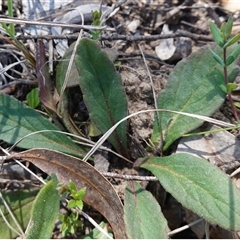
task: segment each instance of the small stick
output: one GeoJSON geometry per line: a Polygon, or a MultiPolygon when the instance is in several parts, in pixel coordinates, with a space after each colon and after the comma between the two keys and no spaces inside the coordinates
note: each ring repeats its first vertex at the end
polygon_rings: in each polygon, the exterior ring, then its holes
{"type": "Polygon", "coordinates": [[[109,172],[101,172],[105,177],[118,178],[126,180],[130,180],[145,181],[158,181],[158,179],[156,177],[152,176],[146,176],[130,175],[125,175],[109,172]]]}

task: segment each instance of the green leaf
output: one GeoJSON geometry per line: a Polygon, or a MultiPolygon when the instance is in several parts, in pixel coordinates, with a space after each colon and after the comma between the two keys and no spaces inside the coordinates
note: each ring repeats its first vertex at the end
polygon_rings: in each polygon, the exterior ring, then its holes
{"type": "Polygon", "coordinates": [[[78,199],[83,200],[84,196],[85,198],[86,192],[86,188],[82,188],[84,189],[80,189],[77,193],[77,195],[78,199]]]}
{"type": "Polygon", "coordinates": [[[224,30],[225,34],[226,39],[230,38],[232,32],[233,20],[232,16],[231,15],[228,19],[227,24],[226,22],[225,32],[224,30]]]}
{"type": "MultiPolygon", "coordinates": [[[[28,107],[19,101],[14,98],[4,94],[0,93],[0,139],[11,144],[13,144],[25,136],[34,132],[44,130],[59,130],[58,128],[40,114],[31,108],[28,107]]],[[[65,135],[60,133],[52,132],[40,132],[27,137],[22,140],[17,146],[28,149],[35,148],[44,148],[56,150],[73,155],[80,156],[84,156],[84,151],[79,147],[69,138],[65,135]]]]}
{"type": "MultiPolygon", "coordinates": [[[[14,15],[13,10],[14,12],[13,2],[12,0],[8,0],[8,16],[10,17],[14,17],[14,15]]],[[[9,26],[9,30],[11,33],[11,37],[12,35],[14,40],[15,36],[15,27],[13,23],[10,23],[9,26]]]]}
{"type": "Polygon", "coordinates": [[[35,88],[31,90],[32,91],[28,93],[26,99],[27,97],[27,102],[28,106],[32,108],[36,108],[40,103],[40,100],[38,95],[39,93],[39,89],[37,88],[35,88]]]}
{"type": "Polygon", "coordinates": [[[210,22],[209,26],[215,42],[219,45],[217,46],[223,47],[224,43],[224,40],[218,27],[212,22],[210,22]]]}
{"type": "Polygon", "coordinates": [[[128,238],[133,239],[166,239],[168,238],[166,230],[167,228],[167,222],[162,213],[160,207],[158,203],[151,193],[145,190],[140,187],[139,183],[135,182],[131,182],[131,185],[130,182],[125,190],[124,211],[124,217],[126,228],[128,238]]]}
{"type": "Polygon", "coordinates": [[[227,88],[226,84],[221,84],[220,87],[221,88],[223,92],[227,94],[227,88]]]}
{"type": "Polygon", "coordinates": [[[217,224],[222,227],[231,230],[240,230],[240,193],[229,177],[218,168],[205,160],[186,153],[181,153],[161,158],[158,157],[145,159],[144,163],[140,166],[152,172],[157,177],[164,188],[184,206],[213,224],[217,224]]]}
{"type": "Polygon", "coordinates": [[[238,44],[236,48],[235,46],[235,48],[232,52],[228,57],[226,61],[226,66],[229,66],[230,65],[236,60],[240,53],[240,44],[238,44]]]}
{"type": "Polygon", "coordinates": [[[81,200],[75,200],[76,206],[77,207],[80,209],[84,208],[83,207],[83,201],[81,200]]]}
{"type": "Polygon", "coordinates": [[[223,35],[225,36],[226,27],[227,23],[225,22],[224,22],[221,24],[220,31],[222,34],[223,35]]]}
{"type": "Polygon", "coordinates": [[[238,85],[233,83],[228,83],[227,86],[227,93],[230,93],[238,87],[238,85]]]}
{"type": "Polygon", "coordinates": [[[237,34],[237,35],[233,37],[229,40],[227,41],[223,47],[224,48],[226,48],[232,45],[237,42],[240,38],[240,34],[237,34]]]}
{"type": "MultiPolygon", "coordinates": [[[[74,43],[70,45],[70,46],[66,51],[64,55],[59,63],[57,67],[56,74],[56,87],[59,94],[60,94],[61,90],[62,87],[64,83],[65,77],[69,63],[72,53],[73,55],[73,51],[75,44],[76,43],[74,43]]],[[[67,84],[67,87],[74,87],[79,85],[79,74],[76,67],[76,63],[74,59],[67,84]]]]}
{"type": "Polygon", "coordinates": [[[234,105],[238,108],[240,109],[240,103],[238,102],[234,102],[234,105]]]}
{"type": "Polygon", "coordinates": [[[88,132],[89,136],[93,137],[97,137],[97,136],[101,135],[101,133],[97,128],[93,122],[90,122],[88,126],[88,132]]]}
{"type": "Polygon", "coordinates": [[[209,49],[212,53],[214,58],[221,66],[225,66],[223,59],[217,54],[213,51],[210,49],[209,49]]]}
{"type": "Polygon", "coordinates": [[[76,201],[73,199],[72,199],[68,202],[67,207],[68,208],[70,208],[68,209],[76,207],[76,201]]]}
{"type": "Polygon", "coordinates": [[[232,83],[233,81],[234,83],[234,81],[238,75],[239,73],[239,68],[236,68],[232,69],[233,70],[229,73],[228,77],[228,81],[232,83]]]}
{"type": "MultiPolygon", "coordinates": [[[[158,109],[164,109],[190,113],[206,116],[212,115],[221,105],[225,99],[226,93],[221,89],[221,85],[225,84],[222,67],[213,59],[212,54],[209,50],[209,47],[205,47],[200,49],[178,63],[170,75],[167,86],[160,93],[157,100],[158,109]]],[[[165,112],[161,112],[159,118],[155,117],[153,133],[151,139],[157,147],[161,138],[161,131],[165,136],[165,142],[163,146],[163,150],[166,150],[173,142],[184,134],[196,128],[201,125],[203,121],[182,115],[165,112]],[[173,121],[169,122],[170,118],[173,121]]],[[[222,49],[215,45],[210,48],[219,55],[221,53],[222,49]]],[[[237,66],[235,62],[229,68],[229,73],[237,66]]],[[[234,47],[234,45],[227,49],[231,52],[234,47]]]]}
{"type": "Polygon", "coordinates": [[[72,192],[76,192],[77,190],[77,189],[73,181],[71,179],[69,182],[69,190],[72,192]]]}
{"type": "MultiPolygon", "coordinates": [[[[91,119],[99,130],[104,134],[107,131],[117,122],[127,115],[127,98],[121,81],[121,77],[116,71],[113,64],[107,55],[94,40],[84,38],[81,39],[77,48],[77,53],[75,59],[77,68],[80,75],[79,83],[83,94],[84,101],[88,109],[91,119]]],[[[127,139],[126,135],[127,129],[127,121],[121,124],[109,138],[109,142],[113,145],[118,152],[125,156],[128,151],[127,146],[127,139]]]]}
{"type": "MultiPolygon", "coordinates": [[[[38,192],[38,190],[21,190],[17,191],[11,192],[2,191],[2,195],[4,199],[10,207],[13,214],[23,230],[25,230],[27,226],[30,219],[29,209],[31,209],[35,198],[38,192]]],[[[0,239],[14,239],[19,236],[7,226],[1,215],[0,216],[0,224],[1,228],[0,235],[0,239]]],[[[4,216],[13,228],[17,230],[19,233],[19,231],[5,206],[1,200],[0,201],[0,208],[2,211],[4,216]]]]}
{"type": "Polygon", "coordinates": [[[26,239],[38,239],[51,238],[55,223],[56,219],[58,216],[60,204],[60,196],[56,188],[58,183],[53,180],[51,180],[41,189],[36,198],[32,209],[31,216],[30,224],[26,237],[26,239]]]}
{"type": "Polygon", "coordinates": [[[60,230],[62,233],[63,237],[65,237],[68,233],[75,234],[77,230],[77,228],[81,227],[83,225],[81,221],[77,219],[79,218],[79,216],[77,212],[72,212],[69,216],[61,215],[60,213],[59,218],[62,223],[61,228],[60,226],[60,230]]]}

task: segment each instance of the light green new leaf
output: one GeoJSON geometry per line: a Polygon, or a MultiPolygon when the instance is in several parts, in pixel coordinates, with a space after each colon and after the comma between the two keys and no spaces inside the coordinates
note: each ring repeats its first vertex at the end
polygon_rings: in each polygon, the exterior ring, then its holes
{"type": "Polygon", "coordinates": [[[38,95],[39,93],[39,89],[37,88],[33,88],[35,89],[31,89],[33,90],[27,94],[27,102],[28,106],[32,108],[36,108],[40,103],[40,100],[38,95]]]}
{"type": "Polygon", "coordinates": [[[240,192],[229,177],[218,168],[205,160],[186,153],[180,153],[165,157],[148,158],[141,166],[142,167],[149,170],[157,177],[164,188],[184,206],[213,224],[217,224],[225,229],[234,230],[240,230],[240,192]]]}
{"type": "Polygon", "coordinates": [[[26,237],[26,239],[44,239],[46,238],[50,240],[55,223],[55,222],[58,216],[60,204],[60,196],[56,188],[58,183],[53,180],[51,180],[41,189],[36,198],[32,209],[31,216],[30,224],[26,237]]]}
{"type": "Polygon", "coordinates": [[[227,93],[230,93],[238,87],[238,85],[234,83],[228,83],[227,86],[227,93]]]}
{"type": "Polygon", "coordinates": [[[238,102],[234,102],[234,105],[238,108],[240,109],[240,103],[238,102]]]}
{"type": "MultiPolygon", "coordinates": [[[[28,107],[19,101],[14,98],[4,94],[0,94],[0,139],[11,144],[15,144],[19,140],[29,134],[33,133],[37,131],[46,130],[59,130],[55,125],[45,118],[40,114],[31,108],[28,107]]],[[[45,148],[55,150],[77,156],[83,156],[84,154],[83,150],[79,147],[69,138],[65,135],[60,133],[54,132],[40,132],[27,137],[22,140],[17,146],[27,149],[36,148],[45,148]]]]}
{"type": "MultiPolygon", "coordinates": [[[[221,85],[225,84],[222,67],[215,60],[212,55],[211,51],[209,51],[209,47],[205,47],[200,49],[178,63],[169,77],[168,83],[164,90],[160,91],[157,101],[158,109],[164,109],[190,113],[206,116],[211,116],[221,105],[225,99],[226,93],[221,89],[221,85]]],[[[163,150],[166,150],[173,142],[184,134],[196,128],[201,125],[203,121],[178,114],[163,112],[159,114],[159,118],[155,117],[153,133],[151,140],[157,147],[161,138],[161,133],[162,131],[165,138],[165,142],[163,146],[163,150]]],[[[211,48],[216,54],[220,55],[222,50],[217,45],[212,45],[211,48]]],[[[236,68],[238,64],[234,63],[228,68],[229,72],[236,68]]],[[[235,44],[227,49],[230,53],[235,46],[235,44]]]]}
{"type": "Polygon", "coordinates": [[[162,213],[160,206],[156,200],[151,193],[141,188],[141,186],[136,182],[130,182],[125,190],[124,211],[124,219],[128,238],[135,239],[166,239],[168,238],[166,230],[167,228],[167,222],[162,213]]]}
{"type": "MultiPolygon", "coordinates": [[[[104,51],[100,47],[97,42],[89,39],[84,38],[80,40],[75,58],[76,66],[80,76],[79,81],[80,87],[83,93],[84,101],[88,109],[91,119],[95,124],[99,131],[100,131],[104,134],[106,132],[116,123],[127,115],[127,99],[119,73],[117,73],[112,62],[104,51]]],[[[118,152],[125,156],[127,153],[127,139],[126,135],[127,129],[127,122],[125,121],[117,128],[109,138],[109,142],[113,145],[118,152]]]]}
{"type": "MultiPolygon", "coordinates": [[[[3,199],[4,199],[10,208],[14,216],[21,227],[24,232],[26,228],[30,219],[30,217],[29,210],[32,208],[33,202],[38,192],[38,190],[18,190],[20,191],[10,192],[2,192],[3,199]]],[[[0,214],[0,224],[1,228],[0,235],[0,239],[14,239],[19,236],[7,226],[4,220],[0,214]]],[[[12,227],[19,232],[18,228],[14,222],[8,211],[2,201],[0,199],[0,207],[4,215],[4,216],[12,227]]]]}

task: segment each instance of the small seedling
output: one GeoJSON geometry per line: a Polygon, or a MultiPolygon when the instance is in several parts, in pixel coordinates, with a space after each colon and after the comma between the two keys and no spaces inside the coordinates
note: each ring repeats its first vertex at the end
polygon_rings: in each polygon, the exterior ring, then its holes
{"type": "Polygon", "coordinates": [[[78,220],[79,216],[80,215],[76,212],[73,212],[68,216],[61,214],[59,214],[59,218],[62,223],[61,227],[60,229],[63,237],[67,237],[66,236],[68,233],[75,234],[77,229],[83,225],[82,221],[78,220]]]}
{"type": "Polygon", "coordinates": [[[76,208],[82,210],[83,206],[83,200],[86,193],[86,188],[81,189],[78,191],[75,185],[72,181],[70,181],[68,186],[66,188],[66,186],[62,189],[62,193],[65,198],[66,194],[66,193],[70,193],[70,197],[72,197],[72,199],[68,201],[67,207],[68,209],[72,209],[73,212],[68,216],[63,214],[59,214],[59,218],[62,223],[60,230],[61,230],[63,237],[65,237],[68,233],[75,234],[78,228],[82,226],[83,225],[82,221],[79,220],[79,214],[77,210],[76,212],[76,208]]]}
{"type": "MultiPolygon", "coordinates": [[[[93,11],[92,14],[93,21],[91,25],[96,26],[101,26],[101,19],[100,21],[102,13],[101,11],[93,11]]],[[[90,32],[94,40],[99,40],[100,35],[102,30],[90,30],[90,32]]]]}
{"type": "Polygon", "coordinates": [[[215,42],[223,49],[223,57],[219,56],[215,51],[210,50],[212,53],[214,58],[223,68],[224,72],[225,86],[221,86],[222,89],[227,93],[228,97],[232,110],[232,112],[236,120],[239,121],[239,118],[237,114],[235,106],[232,99],[231,92],[237,88],[237,84],[231,83],[234,79],[230,79],[232,78],[231,74],[232,73],[228,74],[228,67],[236,60],[240,53],[240,44],[238,44],[234,50],[227,57],[227,48],[232,45],[236,43],[240,38],[240,33],[232,37],[231,36],[232,32],[233,20],[230,16],[227,22],[223,22],[220,28],[218,28],[212,21],[209,25],[212,34],[215,42]]]}

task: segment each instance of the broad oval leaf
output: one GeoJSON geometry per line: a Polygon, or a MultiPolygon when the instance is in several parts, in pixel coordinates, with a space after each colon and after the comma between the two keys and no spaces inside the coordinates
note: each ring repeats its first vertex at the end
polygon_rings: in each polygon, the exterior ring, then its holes
{"type": "MultiPolygon", "coordinates": [[[[88,109],[91,119],[95,124],[99,131],[100,131],[104,134],[106,132],[116,123],[127,115],[127,98],[121,81],[121,77],[116,71],[113,64],[106,53],[100,47],[97,42],[89,39],[84,38],[80,40],[75,58],[76,66],[80,76],[79,81],[80,87],[83,93],[84,101],[88,109]]],[[[125,121],[117,128],[109,138],[109,142],[113,145],[118,152],[125,156],[126,156],[128,151],[127,146],[127,139],[126,135],[127,129],[127,122],[125,121]]]]}
{"type": "MultiPolygon", "coordinates": [[[[35,198],[39,190],[20,190],[18,191],[10,192],[6,192],[2,191],[2,196],[10,208],[14,216],[22,229],[23,230],[25,230],[27,226],[30,219],[30,216],[29,211],[32,207],[35,198]]],[[[0,239],[14,239],[19,236],[7,226],[1,215],[0,218],[0,224],[1,228],[0,235],[0,239]]],[[[2,211],[4,216],[12,227],[18,231],[19,231],[16,225],[2,201],[0,199],[0,207],[2,211]]]]}
{"type": "Polygon", "coordinates": [[[31,162],[43,171],[50,175],[51,173],[55,173],[60,183],[67,185],[69,184],[69,180],[73,181],[78,189],[86,188],[86,194],[83,200],[86,204],[90,205],[102,214],[110,224],[114,232],[115,238],[125,238],[125,227],[123,217],[123,207],[121,201],[118,196],[114,189],[108,180],[90,164],[86,162],[82,161],[77,158],[55,151],[44,149],[34,149],[7,156],[7,159],[18,158],[31,162]]]}
{"type": "MultiPolygon", "coordinates": [[[[168,83],[164,90],[160,91],[157,101],[158,109],[164,109],[190,113],[206,116],[212,115],[221,105],[225,99],[226,93],[221,89],[220,85],[225,84],[222,67],[217,63],[213,57],[209,47],[205,47],[200,49],[178,63],[169,77],[168,83]]],[[[204,122],[194,118],[190,118],[179,114],[175,114],[164,112],[155,117],[153,133],[151,140],[157,146],[161,138],[161,132],[163,132],[163,136],[165,139],[163,150],[166,150],[173,142],[184,134],[196,128],[204,122]]],[[[216,45],[212,45],[211,48],[219,56],[222,50],[216,45]]],[[[229,73],[233,69],[237,67],[237,63],[233,63],[229,68],[229,73]]],[[[232,51],[235,45],[233,45],[227,50],[232,51]]]]}
{"type": "Polygon", "coordinates": [[[51,180],[40,190],[36,198],[33,206],[32,209],[30,222],[28,230],[26,237],[26,239],[50,239],[54,228],[55,222],[59,213],[60,201],[60,196],[57,189],[56,190],[57,185],[57,181],[51,180]]]}
{"type": "Polygon", "coordinates": [[[133,239],[166,239],[168,238],[166,230],[167,228],[167,222],[161,211],[160,205],[158,203],[151,193],[141,188],[140,184],[136,182],[130,182],[125,190],[124,209],[124,218],[126,226],[126,230],[128,238],[133,239]]]}
{"type": "Polygon", "coordinates": [[[240,230],[240,192],[233,183],[231,179],[218,168],[205,160],[186,153],[180,153],[165,157],[147,158],[141,166],[142,167],[149,170],[157,177],[164,188],[170,193],[184,206],[213,224],[217,224],[225,229],[234,230],[240,230]]]}
{"type": "Polygon", "coordinates": [[[32,134],[32,135],[25,138],[20,142],[19,142],[17,146],[27,149],[34,148],[47,148],[63,152],[77,156],[81,156],[85,155],[85,151],[74,143],[70,138],[63,134],[55,132],[41,132],[34,134],[31,133],[38,131],[45,130],[49,130],[60,131],[57,127],[44,117],[33,109],[28,107],[19,101],[14,98],[4,94],[0,93],[0,139],[11,144],[14,144],[22,138],[29,134],[32,134]]]}

